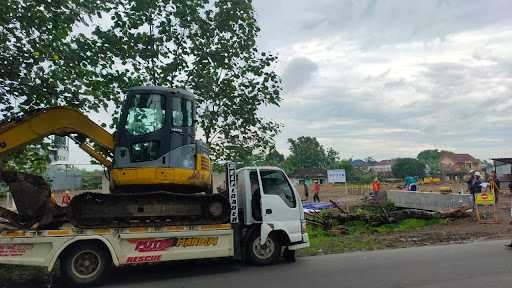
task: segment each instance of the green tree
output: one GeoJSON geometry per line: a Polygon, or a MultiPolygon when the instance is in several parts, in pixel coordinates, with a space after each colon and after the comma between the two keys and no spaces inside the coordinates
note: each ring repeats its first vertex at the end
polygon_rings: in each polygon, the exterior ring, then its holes
{"type": "Polygon", "coordinates": [[[302,136],[296,139],[289,138],[288,141],[290,145],[289,150],[290,150],[290,154],[286,160],[286,166],[288,171],[293,171],[299,168],[325,168],[327,158],[326,153],[324,148],[318,141],[316,137],[302,136]]]}
{"type": "Polygon", "coordinates": [[[109,80],[99,84],[103,91],[116,86],[115,94],[130,86],[151,84],[174,87],[185,87],[197,95],[198,121],[214,159],[225,159],[243,161],[254,153],[261,153],[273,147],[273,140],[279,131],[279,125],[258,115],[259,108],[266,105],[278,105],[280,101],[280,79],[271,67],[278,58],[267,52],[259,52],[256,42],[259,30],[254,14],[254,9],[250,0],[233,1],[229,0],[183,0],[179,1],[157,0],[146,1],[115,0],[107,2],[113,24],[108,27],[96,27],[91,38],[81,35],[80,45],[91,49],[94,60],[89,73],[97,73],[98,69],[103,77],[109,80]]]}
{"type": "Polygon", "coordinates": [[[5,170],[10,170],[25,171],[33,174],[42,175],[47,169],[49,162],[50,164],[49,151],[50,143],[42,143],[28,146],[24,149],[15,151],[10,153],[5,159],[2,159],[3,163],[1,164],[5,170]]]}
{"type": "Polygon", "coordinates": [[[103,171],[99,170],[89,171],[84,169],[80,169],[80,174],[82,177],[82,185],[81,189],[86,189],[90,190],[101,189],[102,185],[102,181],[103,171]]]}
{"type": "Polygon", "coordinates": [[[441,153],[439,150],[435,149],[436,150],[425,150],[419,153],[417,157],[418,160],[427,166],[430,170],[432,175],[438,176],[441,175],[441,165],[440,163],[441,153]]]}
{"type": "Polygon", "coordinates": [[[330,148],[327,149],[325,160],[327,162],[324,164],[327,169],[338,169],[340,165],[340,156],[339,152],[330,147],[330,148]]]}
{"type": "Polygon", "coordinates": [[[414,176],[423,177],[425,174],[425,164],[416,159],[412,158],[400,158],[395,161],[391,168],[393,175],[398,178],[403,178],[407,176],[414,176]]]}
{"type": "Polygon", "coordinates": [[[264,164],[267,165],[272,166],[283,167],[283,165],[285,161],[285,156],[277,151],[276,149],[272,149],[265,157],[264,164]]]}
{"type": "Polygon", "coordinates": [[[91,93],[87,88],[96,75],[85,74],[81,66],[89,64],[84,56],[91,52],[76,47],[76,37],[70,34],[75,26],[86,23],[86,18],[96,14],[100,9],[105,8],[101,1],[87,0],[83,1],[65,0],[47,1],[23,0],[7,0],[2,2],[2,12],[0,16],[0,111],[2,118],[28,113],[38,108],[59,105],[68,105],[85,111],[92,110],[97,111],[103,104],[104,108],[113,97],[109,94],[100,96],[91,93]]]}
{"type": "MultiPolygon", "coordinates": [[[[84,111],[95,110],[102,106],[106,107],[107,103],[111,100],[111,95],[99,96],[88,92],[87,85],[94,76],[83,73],[82,65],[86,65],[83,55],[89,52],[74,48],[74,38],[71,34],[74,26],[82,24],[88,16],[95,15],[103,6],[102,2],[87,0],[83,1],[63,0],[49,1],[21,0],[4,0],[2,4],[2,13],[0,13],[0,118],[7,119],[28,114],[38,108],[59,105],[68,105],[84,111]]],[[[32,145],[24,149],[12,153],[2,160],[7,169],[16,169],[41,174],[46,168],[49,161],[48,152],[48,142],[41,145],[32,145]]]]}
{"type": "Polygon", "coordinates": [[[278,57],[258,49],[255,42],[259,32],[251,0],[209,0],[154,0],[142,1],[120,0],[105,1],[83,0],[34,1],[6,0],[0,17],[0,114],[4,117],[25,114],[38,108],[59,105],[68,105],[86,112],[108,109],[109,105],[119,109],[124,89],[134,86],[151,84],[189,89],[198,96],[198,124],[215,159],[231,159],[239,161],[273,147],[273,140],[279,131],[280,125],[263,119],[258,113],[260,107],[280,103],[280,79],[272,68],[278,57]],[[106,17],[110,17],[109,21],[101,21],[106,17]]]}

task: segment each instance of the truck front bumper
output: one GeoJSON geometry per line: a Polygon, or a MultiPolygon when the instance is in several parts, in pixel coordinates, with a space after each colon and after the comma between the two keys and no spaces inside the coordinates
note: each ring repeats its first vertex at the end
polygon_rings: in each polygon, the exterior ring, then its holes
{"type": "Polygon", "coordinates": [[[292,243],[288,248],[290,250],[296,250],[309,247],[310,246],[309,241],[309,239],[308,234],[303,234],[303,241],[299,242],[292,243]]]}

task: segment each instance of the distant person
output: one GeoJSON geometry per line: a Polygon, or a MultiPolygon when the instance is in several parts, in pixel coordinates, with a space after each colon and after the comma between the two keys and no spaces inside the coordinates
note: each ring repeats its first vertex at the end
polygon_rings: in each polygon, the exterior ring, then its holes
{"type": "Polygon", "coordinates": [[[495,171],[492,171],[490,176],[489,179],[489,184],[490,182],[492,186],[493,185],[494,190],[495,202],[496,204],[498,201],[500,189],[500,181],[495,171]]]}
{"type": "Polygon", "coordinates": [[[308,177],[310,176],[306,176],[305,181],[306,187],[307,185],[309,189],[311,187],[313,183],[311,178],[308,177]]]}
{"type": "Polygon", "coordinates": [[[410,176],[406,176],[405,180],[405,184],[407,191],[417,191],[417,181],[415,177],[410,176]]]}
{"type": "Polygon", "coordinates": [[[474,172],[475,172],[474,170],[470,170],[469,172],[469,176],[466,182],[467,184],[467,190],[470,194],[471,193],[471,189],[472,183],[474,179],[474,172]]]}
{"type": "Polygon", "coordinates": [[[318,180],[315,180],[314,184],[312,186],[312,190],[314,194],[314,202],[320,202],[319,194],[320,190],[320,183],[319,185],[318,180]]]}
{"type": "Polygon", "coordinates": [[[476,171],[473,176],[470,187],[470,192],[472,195],[474,206],[475,204],[476,194],[481,192],[482,184],[481,180],[480,179],[480,172],[476,171]]]}
{"type": "Polygon", "coordinates": [[[381,185],[378,179],[379,178],[375,178],[373,182],[372,183],[372,191],[374,196],[378,195],[377,194],[380,190],[381,189],[381,185]]]}
{"type": "Polygon", "coordinates": [[[305,200],[307,201],[309,196],[308,185],[307,186],[306,181],[304,181],[303,186],[304,190],[305,200]]]}
{"type": "Polygon", "coordinates": [[[69,205],[71,201],[70,191],[69,193],[69,191],[65,191],[62,197],[62,201],[61,202],[64,207],[69,205]]]}

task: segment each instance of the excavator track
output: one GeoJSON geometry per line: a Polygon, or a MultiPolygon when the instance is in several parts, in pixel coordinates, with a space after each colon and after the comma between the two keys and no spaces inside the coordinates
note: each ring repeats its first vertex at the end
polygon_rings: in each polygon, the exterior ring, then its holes
{"type": "Polygon", "coordinates": [[[155,192],[116,194],[86,193],[75,196],[69,205],[69,220],[75,226],[81,228],[120,228],[140,226],[201,225],[227,223],[229,210],[226,198],[220,194],[184,194],[159,191],[155,192]]]}

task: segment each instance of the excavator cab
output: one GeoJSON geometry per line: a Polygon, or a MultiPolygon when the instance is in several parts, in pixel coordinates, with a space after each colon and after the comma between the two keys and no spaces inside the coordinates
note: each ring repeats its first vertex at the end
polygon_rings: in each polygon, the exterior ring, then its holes
{"type": "Polygon", "coordinates": [[[112,190],[116,192],[136,192],[162,190],[183,193],[210,192],[211,188],[210,162],[208,156],[208,150],[202,142],[195,140],[195,117],[196,113],[195,96],[185,90],[160,87],[146,86],[132,88],[128,90],[122,109],[114,139],[115,144],[113,166],[111,173],[114,186],[112,190]]]}

